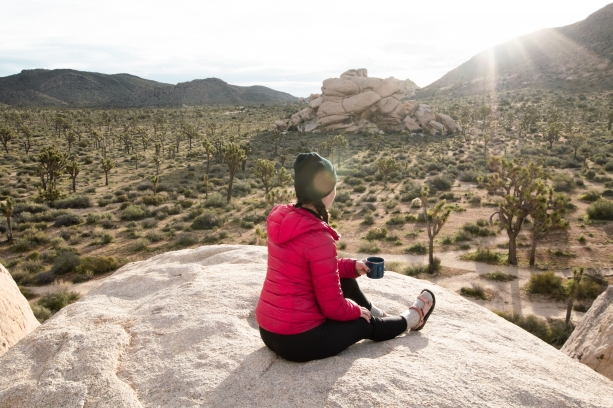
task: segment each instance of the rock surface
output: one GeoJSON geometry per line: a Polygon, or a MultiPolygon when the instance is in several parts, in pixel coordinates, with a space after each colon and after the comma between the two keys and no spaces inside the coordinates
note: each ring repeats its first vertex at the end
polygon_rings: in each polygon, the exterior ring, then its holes
{"type": "Polygon", "coordinates": [[[606,291],[601,294],[594,302],[584,317],[579,323],[561,350],[571,357],[576,359],[612,380],[613,380],[613,286],[609,285],[606,291]]]}
{"type": "Polygon", "coordinates": [[[484,308],[430,283],[387,271],[383,280],[360,279],[360,285],[375,303],[393,315],[402,312],[423,287],[433,290],[437,297],[436,309],[424,330],[379,343],[364,340],[333,358],[301,364],[284,361],[266,348],[261,341],[253,313],[264,278],[267,252],[264,247],[219,245],[167,253],[123,267],[79,301],[65,308],[0,358],[0,408],[41,406],[90,407],[276,406],[281,407],[370,406],[607,407],[613,406],[613,382],[602,376],[484,308]]]}
{"type": "Polygon", "coordinates": [[[276,121],[270,127],[270,131],[284,131],[291,127],[303,127],[306,132],[343,129],[347,133],[362,131],[378,133],[380,127],[387,130],[417,132],[453,133],[461,129],[449,115],[437,114],[427,105],[407,100],[415,94],[417,87],[411,80],[402,81],[392,77],[385,79],[368,77],[367,70],[362,68],[345,71],[339,78],[330,78],[323,81],[322,94],[312,94],[308,99],[308,107],[296,113],[287,121],[276,121]],[[428,124],[436,118],[438,122],[433,127],[428,124]],[[364,123],[374,124],[375,128],[364,123]]]}
{"type": "Polygon", "coordinates": [[[40,325],[33,313],[28,302],[21,293],[17,285],[7,270],[0,264],[0,357],[24,337],[40,325]]]}

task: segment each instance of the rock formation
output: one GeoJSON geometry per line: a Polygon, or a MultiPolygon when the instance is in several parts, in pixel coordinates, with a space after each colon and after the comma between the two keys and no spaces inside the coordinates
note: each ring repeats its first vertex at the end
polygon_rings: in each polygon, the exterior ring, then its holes
{"type": "Polygon", "coordinates": [[[367,77],[367,69],[348,70],[339,77],[323,80],[322,94],[314,94],[309,97],[309,106],[291,116],[290,121],[277,121],[271,125],[270,131],[283,131],[291,127],[303,127],[306,132],[322,130],[342,130],[348,133],[364,130],[373,133],[380,132],[379,128],[394,131],[453,133],[461,129],[449,115],[435,113],[430,106],[409,100],[408,97],[414,95],[416,87],[410,80],[401,81],[392,77],[385,79],[367,77]]]}
{"type": "Polygon", "coordinates": [[[39,323],[33,314],[28,302],[21,293],[18,287],[9,273],[1,264],[0,266],[0,356],[1,356],[24,337],[37,327],[39,323]]]}
{"type": "Polygon", "coordinates": [[[606,291],[597,298],[564,345],[561,351],[574,358],[612,380],[613,380],[613,286],[609,285],[606,291]]]}
{"type": "Polygon", "coordinates": [[[430,283],[388,271],[382,281],[360,277],[360,285],[375,303],[393,315],[405,309],[423,287],[434,291],[437,297],[437,308],[423,331],[406,334],[387,342],[362,341],[333,358],[301,364],[285,361],[267,349],[261,341],[253,313],[265,275],[267,251],[264,247],[219,245],[167,253],[121,268],[79,301],[63,309],[0,358],[0,408],[63,406],[67,407],[90,406],[128,407],[243,406],[315,407],[334,406],[379,406],[600,407],[613,407],[613,382],[484,308],[430,283]]]}

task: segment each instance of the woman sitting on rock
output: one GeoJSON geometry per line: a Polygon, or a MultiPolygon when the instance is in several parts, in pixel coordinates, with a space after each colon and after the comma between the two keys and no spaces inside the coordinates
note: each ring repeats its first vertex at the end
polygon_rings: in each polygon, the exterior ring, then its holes
{"type": "Polygon", "coordinates": [[[370,302],[361,291],[356,279],[368,272],[368,267],[363,262],[348,258],[338,259],[335,241],[339,240],[339,235],[328,223],[328,211],[335,197],[337,177],[333,165],[316,153],[303,153],[298,155],[294,164],[297,204],[277,205],[271,212],[267,221],[268,245],[268,267],[266,277],[256,311],[261,337],[268,348],[287,360],[302,362],[334,356],[362,339],[382,341],[394,338],[408,329],[421,330],[434,308],[435,301],[433,293],[427,290],[422,291],[413,305],[399,316],[389,316],[370,302]]]}

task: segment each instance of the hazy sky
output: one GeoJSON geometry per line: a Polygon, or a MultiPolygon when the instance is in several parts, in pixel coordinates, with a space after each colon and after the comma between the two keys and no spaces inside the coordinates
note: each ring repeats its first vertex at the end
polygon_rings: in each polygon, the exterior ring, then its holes
{"type": "Polygon", "coordinates": [[[163,82],[174,83],[216,76],[231,84],[244,85],[261,84],[302,97],[319,91],[322,79],[339,76],[345,69],[366,67],[370,76],[409,78],[421,86],[427,85],[484,49],[510,39],[542,28],[566,25],[581,20],[607,4],[612,0],[468,0],[390,1],[334,0],[284,1],[225,0],[221,1],[55,0],[0,0],[0,76],[12,75],[29,68],[68,68],[106,73],[127,73],[163,82]]]}

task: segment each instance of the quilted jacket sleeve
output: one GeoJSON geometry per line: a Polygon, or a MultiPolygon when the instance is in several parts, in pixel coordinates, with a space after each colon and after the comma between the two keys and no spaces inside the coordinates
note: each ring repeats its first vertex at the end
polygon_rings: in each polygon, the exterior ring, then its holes
{"type": "Polygon", "coordinates": [[[356,271],[356,260],[349,258],[342,258],[338,260],[338,269],[340,278],[357,278],[356,271]]]}
{"type": "Polygon", "coordinates": [[[326,232],[315,232],[305,249],[305,257],[309,263],[316,298],[323,315],[330,319],[340,321],[345,321],[354,320],[360,317],[361,313],[360,307],[354,303],[344,298],[340,285],[336,247],[333,238],[326,232]]]}

